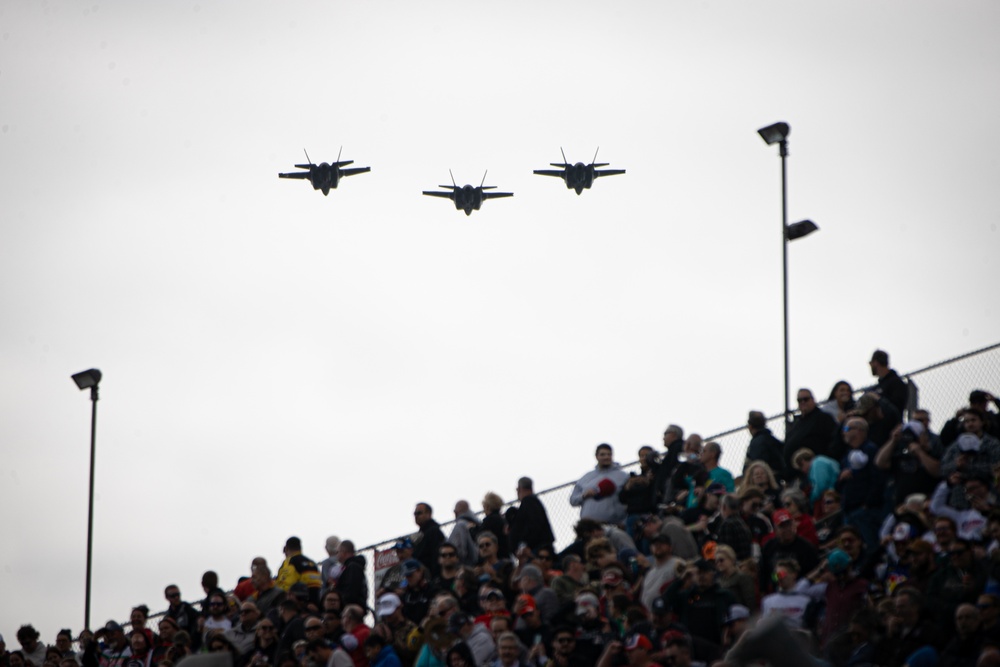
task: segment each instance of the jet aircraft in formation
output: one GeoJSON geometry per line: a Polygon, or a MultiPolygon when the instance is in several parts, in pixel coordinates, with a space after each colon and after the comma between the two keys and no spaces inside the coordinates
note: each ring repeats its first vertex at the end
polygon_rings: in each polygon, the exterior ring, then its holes
{"type": "MultiPolygon", "coordinates": [[[[324,195],[328,195],[330,189],[336,189],[341,178],[371,171],[370,167],[351,168],[343,169],[348,165],[353,164],[353,160],[340,161],[340,152],[335,163],[313,164],[304,148],[308,164],[295,164],[296,168],[309,170],[304,172],[278,173],[279,178],[308,179],[315,190],[322,190],[324,195]]],[[[565,181],[567,188],[575,190],[579,196],[583,189],[591,189],[595,179],[601,176],[617,175],[626,173],[624,169],[598,169],[609,165],[609,163],[596,163],[597,151],[590,165],[579,162],[573,164],[567,163],[564,151],[560,148],[564,163],[549,163],[559,170],[534,170],[533,174],[559,177],[565,181]]],[[[424,195],[452,199],[456,209],[464,211],[468,217],[473,210],[479,210],[485,200],[513,196],[512,192],[488,192],[498,186],[485,186],[486,172],[480,186],[465,185],[461,187],[457,186],[452,175],[452,185],[440,185],[445,191],[422,191],[424,195]]]]}
{"type": "Polygon", "coordinates": [[[534,170],[533,174],[558,177],[564,180],[567,188],[575,190],[578,195],[582,194],[582,190],[591,188],[595,179],[601,176],[624,174],[625,169],[610,169],[602,170],[597,168],[607,166],[611,163],[595,163],[599,146],[593,160],[588,166],[580,162],[573,164],[568,163],[562,148],[560,148],[564,163],[550,163],[551,166],[561,168],[557,170],[534,170]]]}
{"type": "Polygon", "coordinates": [[[339,151],[337,161],[331,164],[323,162],[318,165],[312,163],[304,148],[308,164],[296,164],[295,167],[299,169],[309,169],[305,172],[278,173],[279,178],[308,179],[315,190],[322,190],[324,196],[328,195],[330,189],[336,189],[341,178],[371,171],[369,167],[342,169],[342,167],[353,164],[353,160],[341,161],[339,151]]]}
{"type": "Polygon", "coordinates": [[[471,215],[472,210],[479,210],[485,200],[506,197],[512,197],[514,193],[504,192],[486,192],[486,190],[494,189],[498,186],[485,186],[486,171],[480,186],[476,187],[468,184],[461,187],[456,186],[453,176],[449,170],[453,182],[452,186],[444,185],[438,186],[449,190],[445,192],[435,191],[423,191],[424,195],[451,199],[454,203],[456,210],[464,210],[467,216],[471,215]]]}

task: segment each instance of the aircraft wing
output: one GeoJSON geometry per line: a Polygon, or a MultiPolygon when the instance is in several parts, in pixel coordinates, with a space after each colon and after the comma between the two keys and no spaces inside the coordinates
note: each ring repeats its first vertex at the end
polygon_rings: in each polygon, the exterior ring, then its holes
{"type": "Polygon", "coordinates": [[[425,195],[445,198],[454,199],[454,192],[427,191],[423,191],[422,194],[425,195]]]}
{"type": "Polygon", "coordinates": [[[370,172],[371,168],[369,167],[363,167],[359,168],[353,168],[345,169],[341,170],[342,176],[350,176],[362,173],[370,172]]]}
{"type": "Polygon", "coordinates": [[[626,173],[626,170],[622,169],[610,169],[608,170],[599,170],[594,172],[596,176],[602,176],[617,175],[626,173]]]}
{"type": "Polygon", "coordinates": [[[565,170],[534,170],[534,174],[538,175],[542,175],[558,177],[562,178],[565,174],[565,170]]]}
{"type": "Polygon", "coordinates": [[[305,179],[309,178],[310,174],[309,172],[295,172],[291,173],[278,173],[279,178],[305,179]]]}
{"type": "Polygon", "coordinates": [[[506,197],[512,197],[514,193],[498,192],[483,192],[482,196],[484,200],[489,199],[499,198],[506,197]]]}

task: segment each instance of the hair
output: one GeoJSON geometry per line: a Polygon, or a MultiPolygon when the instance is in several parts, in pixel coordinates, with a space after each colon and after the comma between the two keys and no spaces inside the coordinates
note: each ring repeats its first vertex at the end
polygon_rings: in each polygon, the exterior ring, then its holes
{"type": "Polygon", "coordinates": [[[708,453],[708,455],[712,456],[714,460],[718,461],[721,457],[722,453],[722,448],[716,441],[710,441],[704,444],[703,449],[703,453],[708,453]]]}
{"type": "Polygon", "coordinates": [[[204,573],[201,580],[202,586],[207,588],[212,589],[218,588],[218,575],[216,572],[209,570],[204,573]]]}
{"type": "Polygon", "coordinates": [[[583,562],[579,555],[573,554],[568,554],[562,559],[561,564],[563,571],[567,571],[573,563],[578,563],[583,562]]]}
{"type": "Polygon", "coordinates": [[[32,639],[37,640],[41,634],[30,624],[20,626],[15,636],[19,639],[32,639]]]}
{"type": "Polygon", "coordinates": [[[596,530],[602,530],[603,528],[602,524],[592,519],[582,518],[574,526],[574,531],[578,539],[585,540],[596,530]]]}
{"type": "Polygon", "coordinates": [[[734,565],[737,563],[737,558],[734,550],[731,546],[724,544],[718,544],[716,547],[716,557],[721,553],[733,561],[734,565]]]}
{"type": "Polygon", "coordinates": [[[789,489],[781,493],[781,499],[783,503],[787,505],[790,502],[796,505],[801,514],[811,514],[811,512],[808,501],[805,496],[798,488],[795,489],[789,489]]]}
{"type": "Polygon", "coordinates": [[[888,353],[880,349],[876,349],[872,355],[871,360],[883,366],[888,367],[889,363],[889,357],[888,353]]]}
{"type": "Polygon", "coordinates": [[[343,549],[349,553],[354,554],[356,549],[355,545],[352,540],[342,540],[340,543],[339,548],[343,549]]]}
{"type": "Polygon", "coordinates": [[[850,426],[855,425],[866,433],[868,433],[869,429],[869,424],[864,418],[860,417],[851,417],[845,421],[845,425],[850,426]]]}
{"type": "Polygon", "coordinates": [[[749,464],[743,474],[743,481],[740,488],[752,485],[753,470],[760,468],[764,470],[768,479],[768,488],[773,489],[779,488],[772,468],[765,461],[759,460],[755,460],[749,464]]]}
{"type": "Polygon", "coordinates": [[[802,463],[814,460],[815,454],[810,448],[801,448],[794,452],[791,460],[793,467],[798,468],[802,463]]]}
{"type": "MultiPolygon", "coordinates": [[[[482,504],[484,509],[488,514],[499,510],[503,505],[502,497],[494,492],[487,492],[484,497],[482,504]]],[[[521,486],[519,481],[519,488],[531,489],[530,480],[528,486],[521,486]]],[[[521,478],[525,480],[529,478],[521,478]]]]}
{"type": "Polygon", "coordinates": [[[841,498],[840,494],[836,490],[831,488],[823,492],[821,496],[824,499],[830,498],[840,503],[841,498]]]}
{"type": "Polygon", "coordinates": [[[498,636],[496,642],[498,646],[501,642],[505,641],[512,640],[519,644],[521,643],[517,635],[513,632],[509,631],[505,631],[498,636]]]}
{"type": "Polygon", "coordinates": [[[849,389],[850,395],[847,404],[845,405],[845,409],[851,409],[854,407],[853,388],[846,380],[841,380],[836,382],[831,390],[828,400],[831,401],[835,401],[837,391],[841,386],[845,386],[849,389]]]}
{"type": "Polygon", "coordinates": [[[748,417],[748,426],[755,429],[762,429],[766,427],[767,422],[763,413],[759,411],[750,411],[748,417]]]}
{"type": "Polygon", "coordinates": [[[146,604],[142,604],[133,608],[131,612],[139,611],[144,617],[148,619],[149,615],[149,608],[146,604]]]}
{"type": "Polygon", "coordinates": [[[343,609],[342,614],[347,616],[353,620],[358,621],[363,620],[365,613],[362,607],[356,604],[349,604],[343,609]]]}
{"type": "Polygon", "coordinates": [[[164,589],[164,595],[165,595],[172,589],[177,589],[179,593],[179,587],[175,584],[169,584],[171,585],[167,585],[164,589]]]}
{"type": "Polygon", "coordinates": [[[683,440],[684,432],[682,428],[678,425],[674,424],[669,424],[665,431],[664,435],[671,433],[675,434],[679,439],[683,440]]]}
{"type": "Polygon", "coordinates": [[[607,553],[615,554],[615,551],[609,539],[605,538],[598,538],[588,543],[586,547],[586,556],[588,561],[596,562],[601,556],[607,553]]]}
{"type": "Polygon", "coordinates": [[[423,506],[426,510],[428,514],[429,515],[433,515],[433,509],[431,505],[425,502],[419,502],[415,505],[419,506],[423,506]]]}
{"type": "MultiPolygon", "coordinates": [[[[306,648],[307,653],[313,652],[325,648],[330,648],[329,642],[323,638],[318,638],[307,641],[306,648]]],[[[375,633],[370,633],[369,638],[379,636],[375,633]]]]}
{"type": "Polygon", "coordinates": [[[600,451],[605,449],[612,453],[613,453],[613,449],[610,444],[605,443],[601,443],[596,447],[595,451],[595,455],[599,453],[600,451]]]}
{"type": "Polygon", "coordinates": [[[726,494],[722,499],[722,504],[729,512],[739,512],[741,503],[738,497],[734,494],[726,494]]]}
{"type": "Polygon", "coordinates": [[[527,476],[522,476],[524,477],[519,478],[517,486],[520,488],[528,490],[533,490],[533,479],[527,476]]]}
{"type": "Polygon", "coordinates": [[[477,662],[469,646],[463,641],[459,641],[447,651],[445,662],[445,665],[450,665],[452,654],[457,655],[470,667],[476,667],[477,662]]]}
{"type": "Polygon", "coordinates": [[[57,634],[57,638],[61,636],[65,636],[72,640],[72,631],[69,629],[61,629],[57,634]]]}
{"type": "MultiPolygon", "coordinates": [[[[147,649],[152,649],[153,647],[149,637],[143,630],[139,629],[133,629],[129,634],[130,641],[132,637],[137,635],[142,637],[145,643],[147,649]]],[[[214,640],[215,637],[211,638],[214,640]]],[[[228,642],[228,638],[226,641],[228,642]]]]}
{"type": "Polygon", "coordinates": [[[490,540],[495,544],[499,544],[497,536],[493,532],[489,531],[482,531],[476,536],[476,540],[477,544],[481,540],[485,538],[490,540]]]}
{"type": "Polygon", "coordinates": [[[371,632],[364,643],[364,648],[384,648],[387,644],[387,640],[380,634],[376,632],[371,632]]]}

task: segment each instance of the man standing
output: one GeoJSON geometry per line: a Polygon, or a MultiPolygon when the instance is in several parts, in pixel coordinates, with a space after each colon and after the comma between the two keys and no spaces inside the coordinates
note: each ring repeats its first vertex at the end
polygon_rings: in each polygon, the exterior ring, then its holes
{"type": "Polygon", "coordinates": [[[367,581],[365,573],[366,565],[366,560],[364,556],[356,553],[353,541],[349,540],[343,540],[338,547],[338,559],[342,566],[342,572],[337,580],[334,589],[340,594],[343,605],[354,604],[363,606],[367,605],[368,592],[367,581]]]}
{"type": "Polygon", "coordinates": [[[786,469],[791,468],[791,459],[793,454],[800,449],[807,448],[819,455],[829,455],[830,442],[836,429],[836,423],[833,417],[824,411],[817,408],[815,400],[811,390],[803,388],[797,392],[797,402],[799,413],[788,430],[783,450],[783,456],[786,469]]]}
{"type": "Polygon", "coordinates": [[[751,435],[751,440],[746,452],[745,462],[743,467],[745,471],[750,462],[758,460],[763,461],[768,464],[776,476],[784,477],[785,469],[785,462],[782,455],[784,444],[776,438],[767,426],[767,421],[763,413],[759,411],[750,411],[747,420],[748,430],[751,435]]]}
{"type": "Polygon", "coordinates": [[[403,664],[412,665],[417,655],[409,642],[409,637],[418,627],[414,622],[404,616],[402,601],[396,593],[386,593],[379,598],[376,608],[376,614],[379,621],[374,630],[390,639],[393,647],[403,664]]]}
{"type": "Polygon", "coordinates": [[[878,378],[878,393],[892,404],[901,414],[905,411],[909,397],[909,388],[906,382],[893,369],[889,368],[889,360],[888,353],[882,350],[876,350],[873,354],[869,363],[872,375],[878,378]]]}
{"type": "Polygon", "coordinates": [[[433,510],[429,504],[421,502],[416,505],[413,515],[419,530],[414,539],[413,557],[430,570],[432,577],[440,575],[440,567],[437,559],[441,544],[446,540],[438,522],[433,519],[433,510]]]}
{"type": "Polygon", "coordinates": [[[325,545],[325,550],[329,556],[320,563],[321,580],[322,584],[320,598],[325,597],[326,592],[333,589],[334,585],[342,570],[342,565],[338,557],[338,551],[341,541],[338,536],[332,535],[327,538],[325,545]]]}
{"type": "Polygon", "coordinates": [[[509,527],[508,542],[515,551],[523,543],[534,551],[544,548],[552,549],[554,541],[554,535],[544,506],[533,491],[533,480],[529,477],[523,477],[518,480],[516,492],[521,505],[517,508],[510,507],[505,514],[509,527]]]}
{"type": "Polygon", "coordinates": [[[192,641],[192,650],[197,651],[201,644],[201,633],[199,627],[200,614],[191,604],[183,601],[178,587],[172,584],[166,587],[164,593],[165,597],[168,602],[168,608],[164,614],[176,621],[178,629],[188,633],[192,641]]]}
{"type": "Polygon", "coordinates": [[[268,567],[264,565],[255,567],[252,571],[251,577],[256,591],[255,596],[255,603],[262,617],[270,616],[272,611],[276,611],[281,603],[285,600],[287,593],[275,585],[268,567]]]}
{"type": "Polygon", "coordinates": [[[628,479],[628,475],[613,459],[613,451],[610,445],[603,443],[596,448],[595,455],[597,462],[595,469],[582,476],[574,487],[570,497],[570,504],[575,507],[581,507],[581,518],[591,519],[599,522],[621,526],[625,524],[627,515],[625,506],[617,495],[628,479]]]}
{"type": "Polygon", "coordinates": [[[781,509],[774,512],[773,521],[775,528],[775,537],[768,541],[763,547],[759,570],[759,580],[760,590],[762,594],[773,591],[771,575],[781,560],[792,560],[798,563],[799,572],[811,572],[819,563],[818,551],[813,545],[797,534],[795,524],[788,510],[781,509]]]}
{"type": "Polygon", "coordinates": [[[308,587],[310,602],[319,605],[319,594],[321,586],[321,581],[319,569],[316,563],[302,554],[301,540],[297,537],[293,536],[287,539],[283,551],[285,559],[279,569],[275,585],[287,593],[294,584],[301,582],[308,587]]]}

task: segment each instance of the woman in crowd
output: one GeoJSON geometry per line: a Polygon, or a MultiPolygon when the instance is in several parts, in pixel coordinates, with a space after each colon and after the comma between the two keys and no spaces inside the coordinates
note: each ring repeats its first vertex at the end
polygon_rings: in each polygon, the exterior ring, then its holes
{"type": "Polygon", "coordinates": [[[785,508],[791,515],[796,524],[797,534],[814,546],[819,546],[819,539],[817,535],[816,525],[810,512],[808,501],[802,492],[797,490],[787,490],[782,495],[782,500],[785,508]]]}
{"type": "Polygon", "coordinates": [[[506,558],[510,555],[510,551],[507,539],[507,523],[501,512],[504,503],[501,497],[493,492],[487,492],[484,497],[482,503],[484,516],[478,532],[485,531],[489,532],[497,537],[497,554],[500,559],[506,558]]]}
{"type": "Polygon", "coordinates": [[[744,606],[753,612],[757,610],[758,606],[755,579],[751,576],[737,567],[737,560],[735,552],[729,545],[720,544],[715,549],[715,562],[718,573],[717,582],[720,588],[730,591],[733,595],[736,603],[744,606]]]}
{"type": "Polygon", "coordinates": [[[765,461],[752,461],[745,471],[737,492],[741,493],[750,488],[756,488],[764,494],[764,503],[761,509],[768,516],[782,506],[780,501],[781,487],[775,477],[773,470],[765,461]]]}
{"type": "Polygon", "coordinates": [[[853,398],[853,391],[852,387],[848,382],[841,380],[836,383],[831,391],[827,402],[820,408],[825,412],[831,415],[838,423],[842,423],[846,419],[847,413],[855,407],[855,402],[853,398]]]}

